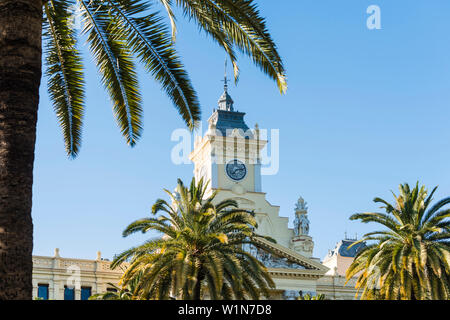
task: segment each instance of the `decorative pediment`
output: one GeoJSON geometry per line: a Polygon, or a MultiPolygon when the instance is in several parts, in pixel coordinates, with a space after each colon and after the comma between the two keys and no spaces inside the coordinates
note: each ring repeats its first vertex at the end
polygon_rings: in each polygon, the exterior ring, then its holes
{"type": "Polygon", "coordinates": [[[274,254],[266,250],[257,247],[253,245],[248,244],[244,246],[244,250],[248,252],[254,256],[268,268],[277,268],[294,269],[298,269],[305,270],[306,267],[287,258],[280,255],[274,254]]]}
{"type": "Polygon", "coordinates": [[[249,247],[250,252],[268,268],[271,269],[284,269],[287,271],[298,271],[302,270],[307,271],[312,271],[318,275],[324,275],[328,270],[328,268],[317,261],[313,259],[305,257],[298,253],[290,249],[262,238],[256,238],[255,241],[260,245],[260,249],[253,246],[249,247]],[[267,250],[262,249],[267,247],[267,250]]]}

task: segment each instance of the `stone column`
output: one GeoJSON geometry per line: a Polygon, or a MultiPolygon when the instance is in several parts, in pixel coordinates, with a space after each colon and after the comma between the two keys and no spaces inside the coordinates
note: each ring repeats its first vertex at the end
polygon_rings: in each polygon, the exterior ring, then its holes
{"type": "MultiPolygon", "coordinates": [[[[56,300],[63,300],[64,298],[64,281],[61,280],[59,275],[57,275],[53,274],[53,278],[52,285],[50,289],[49,287],[49,299],[56,300]]],[[[60,269],[60,252],[59,248],[55,248],[54,253],[52,271],[54,273],[55,271],[60,269]]]]}
{"type": "Polygon", "coordinates": [[[53,283],[53,290],[49,291],[51,292],[51,299],[56,300],[64,300],[64,282],[63,280],[55,279],[53,283]]]}
{"type": "Polygon", "coordinates": [[[38,287],[37,283],[33,283],[32,295],[32,299],[34,299],[38,297],[38,287]]]}
{"type": "Polygon", "coordinates": [[[53,280],[49,281],[49,300],[53,300],[57,299],[55,297],[55,285],[53,280]]]}
{"type": "Polygon", "coordinates": [[[75,288],[74,295],[74,300],[81,300],[81,287],[79,288],[75,288]]]}

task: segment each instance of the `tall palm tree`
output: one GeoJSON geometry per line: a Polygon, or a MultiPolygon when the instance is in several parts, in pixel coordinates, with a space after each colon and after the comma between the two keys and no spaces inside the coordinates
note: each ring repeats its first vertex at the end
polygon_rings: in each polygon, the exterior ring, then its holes
{"type": "Polygon", "coordinates": [[[196,185],[194,178],[189,188],[185,187],[180,179],[178,180],[177,195],[166,190],[172,201],[172,205],[159,198],[152,207],[152,214],[163,213],[157,217],[145,218],[131,223],[123,233],[123,237],[138,232],[146,232],[154,229],[164,236],[152,239],[139,246],[126,250],[115,258],[111,265],[112,269],[129,259],[130,265],[123,275],[121,284],[126,285],[141,273],[140,280],[133,294],[143,299],[167,299],[171,297],[197,300],[206,297],[213,299],[259,299],[261,295],[269,297],[269,289],[274,288],[274,283],[263,264],[241,247],[245,244],[260,245],[253,240],[259,236],[253,231],[257,226],[253,213],[239,208],[234,200],[226,200],[214,205],[215,193],[205,199],[206,186],[201,179],[196,185]]]}
{"type": "Polygon", "coordinates": [[[48,90],[63,133],[66,151],[70,158],[79,154],[85,101],[85,88],[82,59],[78,47],[78,35],[72,17],[76,7],[81,13],[83,29],[103,83],[111,98],[115,117],[119,127],[128,144],[133,146],[140,137],[142,130],[142,103],[135,66],[136,60],[159,82],[189,128],[193,128],[201,117],[197,96],[173,45],[176,35],[175,7],[180,8],[185,17],[193,21],[221,47],[227,52],[233,65],[234,74],[237,81],[239,71],[236,60],[236,52],[240,51],[250,57],[263,72],[276,81],[281,93],[286,90],[285,74],[281,58],[253,0],[31,0],[1,0],[0,5],[0,232],[0,299],[30,299],[32,290],[32,267],[33,227],[31,218],[33,170],[39,90],[42,71],[42,48],[45,48],[45,60],[48,90]],[[156,9],[159,4],[168,15],[167,23],[156,9]]]}
{"type": "Polygon", "coordinates": [[[391,204],[381,198],[375,198],[374,202],[383,204],[383,208],[387,213],[372,212],[355,214],[350,217],[351,221],[358,219],[365,223],[374,222],[384,226],[385,230],[368,233],[356,243],[364,241],[374,241],[358,253],[346,274],[347,279],[358,276],[356,287],[361,293],[361,299],[450,299],[450,220],[450,209],[443,209],[445,205],[450,204],[450,197],[444,198],[430,207],[433,195],[438,187],[435,187],[429,195],[424,185],[420,189],[418,182],[412,191],[407,183],[399,186],[400,193],[397,197],[394,193],[395,204],[391,204]]]}

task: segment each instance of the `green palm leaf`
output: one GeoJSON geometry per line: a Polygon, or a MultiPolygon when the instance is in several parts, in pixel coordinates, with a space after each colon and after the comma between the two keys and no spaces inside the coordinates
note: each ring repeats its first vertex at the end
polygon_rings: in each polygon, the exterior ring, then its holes
{"type": "Polygon", "coordinates": [[[234,67],[235,78],[237,81],[238,75],[238,69],[234,52],[234,46],[242,52],[252,58],[253,62],[265,73],[277,82],[278,87],[281,93],[284,93],[287,89],[286,77],[282,61],[277,51],[276,47],[267,30],[264,19],[260,16],[256,5],[250,0],[228,0],[224,1],[210,0],[203,1],[189,0],[177,0],[177,3],[183,8],[185,15],[197,21],[200,27],[213,37],[227,52],[229,55],[234,67]]]}
{"type": "Polygon", "coordinates": [[[173,48],[171,38],[168,34],[165,24],[161,22],[161,18],[155,13],[147,13],[149,6],[146,1],[140,0],[107,0],[110,9],[117,19],[118,27],[127,38],[128,44],[144,65],[144,66],[162,86],[176,107],[189,128],[193,129],[197,124],[200,119],[200,110],[197,96],[183,67],[173,48]]]}
{"type": "Polygon", "coordinates": [[[54,109],[63,132],[66,152],[69,156],[74,157],[78,154],[81,143],[81,132],[84,109],[84,89],[83,68],[79,52],[76,47],[77,42],[75,31],[70,27],[71,15],[69,8],[73,1],[65,1],[53,0],[48,2],[44,5],[45,11],[46,32],[44,33],[44,37],[47,44],[46,49],[46,63],[47,67],[46,74],[48,78],[48,90],[51,100],[53,101],[54,109]]]}
{"type": "Polygon", "coordinates": [[[80,0],[84,22],[84,33],[88,34],[88,41],[99,71],[102,76],[102,81],[110,95],[113,105],[114,114],[123,135],[126,137],[127,143],[133,146],[141,135],[142,129],[142,110],[141,99],[137,77],[132,55],[127,46],[126,39],[118,26],[117,22],[110,14],[108,8],[100,4],[104,1],[80,0]]]}
{"type": "Polygon", "coordinates": [[[287,87],[284,67],[276,46],[267,29],[265,21],[261,16],[253,0],[160,0],[156,1],[140,0],[50,0],[44,2],[44,34],[47,45],[47,61],[48,90],[63,133],[67,154],[74,157],[79,153],[84,106],[84,90],[83,67],[77,45],[77,32],[72,24],[73,14],[72,10],[77,4],[81,12],[83,30],[101,77],[101,81],[108,92],[112,102],[114,115],[122,134],[129,145],[134,146],[142,134],[142,122],[143,110],[135,64],[135,59],[139,60],[147,71],[157,80],[178,111],[187,126],[191,129],[196,127],[200,119],[200,107],[196,93],[174,47],[177,29],[173,6],[179,6],[188,18],[192,19],[226,51],[232,62],[236,82],[239,74],[235,49],[249,56],[262,71],[277,82],[280,91],[284,93],[287,87]],[[166,12],[171,32],[153,4],[160,4],[166,12]]]}

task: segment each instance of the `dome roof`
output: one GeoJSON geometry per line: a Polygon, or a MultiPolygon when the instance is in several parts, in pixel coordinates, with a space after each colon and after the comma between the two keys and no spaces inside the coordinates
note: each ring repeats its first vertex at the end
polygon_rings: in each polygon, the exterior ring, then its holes
{"type": "Polygon", "coordinates": [[[358,240],[344,239],[346,240],[342,240],[338,243],[336,245],[335,249],[334,249],[329,252],[329,256],[336,255],[338,254],[343,257],[350,257],[354,258],[360,250],[361,250],[366,246],[365,242],[358,243],[352,246],[350,246],[358,240]]]}

